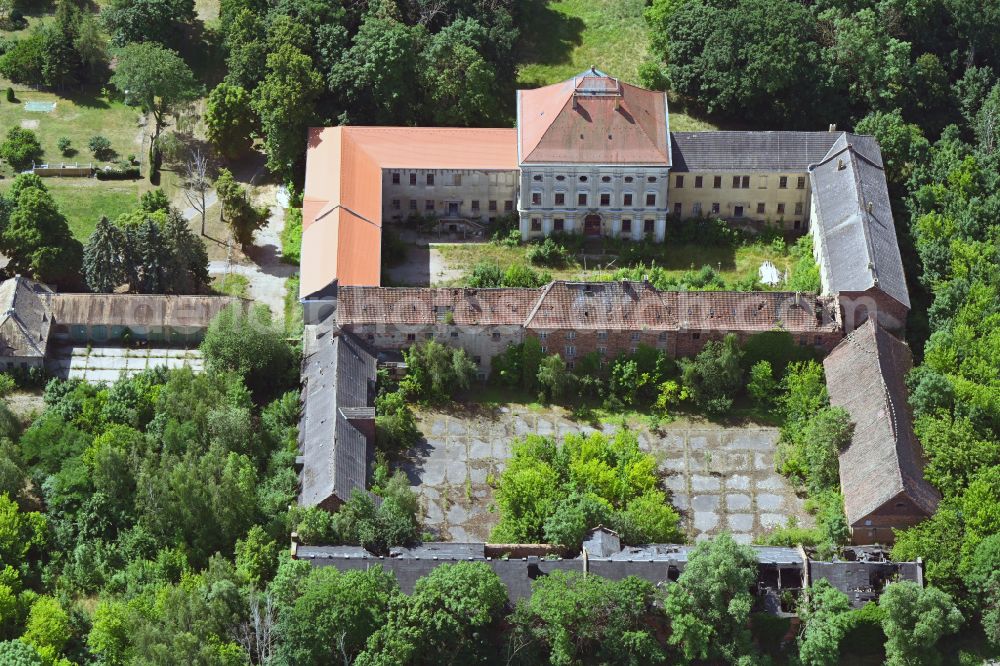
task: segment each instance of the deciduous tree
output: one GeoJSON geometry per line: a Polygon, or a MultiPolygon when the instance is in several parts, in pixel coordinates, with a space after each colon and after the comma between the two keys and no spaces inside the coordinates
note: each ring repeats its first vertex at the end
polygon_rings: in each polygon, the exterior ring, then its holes
{"type": "Polygon", "coordinates": [[[117,51],[115,71],[110,81],[124,96],[127,103],[138,106],[152,115],[153,121],[149,158],[153,165],[157,142],[169,116],[177,112],[179,105],[194,99],[198,93],[198,85],[190,68],[176,52],[153,42],[127,43],[117,51]]]}

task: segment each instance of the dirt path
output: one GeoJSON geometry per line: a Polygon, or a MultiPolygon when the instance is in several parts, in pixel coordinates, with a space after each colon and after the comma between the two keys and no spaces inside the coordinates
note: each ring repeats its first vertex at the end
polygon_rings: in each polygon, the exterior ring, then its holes
{"type": "Polygon", "coordinates": [[[210,261],[209,272],[212,276],[234,273],[246,276],[250,284],[249,290],[251,298],[268,306],[277,320],[282,322],[284,314],[285,285],[288,278],[296,272],[296,267],[282,262],[280,235],[284,227],[284,209],[277,205],[272,205],[267,225],[256,233],[254,245],[247,253],[250,262],[241,264],[225,260],[210,261]]]}

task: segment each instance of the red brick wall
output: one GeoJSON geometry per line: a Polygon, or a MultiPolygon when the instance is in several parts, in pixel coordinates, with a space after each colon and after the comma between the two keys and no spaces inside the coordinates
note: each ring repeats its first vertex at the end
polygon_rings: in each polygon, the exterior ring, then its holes
{"type": "MultiPolygon", "coordinates": [[[[608,331],[602,339],[595,330],[572,331],[568,329],[546,330],[544,338],[538,330],[530,329],[524,334],[538,339],[548,353],[559,353],[567,362],[576,360],[602,347],[606,349],[605,359],[613,359],[621,353],[630,354],[635,346],[642,344],[665,351],[671,356],[677,358],[695,356],[702,350],[708,341],[722,341],[729,331],[715,330],[652,331],[641,331],[635,335],[630,331],[608,331]],[[575,357],[568,356],[566,347],[571,345],[575,347],[575,357]]],[[[831,331],[811,332],[807,334],[792,334],[797,344],[819,348],[826,354],[843,339],[843,331],[831,331]]],[[[756,332],[738,332],[737,337],[741,344],[756,332]]]]}
{"type": "Polygon", "coordinates": [[[851,526],[852,536],[852,542],[856,545],[864,545],[874,543],[894,543],[893,529],[901,529],[912,526],[924,520],[929,516],[919,509],[905,496],[897,496],[851,526]]]}
{"type": "Polygon", "coordinates": [[[878,289],[870,289],[864,292],[843,292],[838,295],[838,302],[845,331],[849,333],[866,322],[873,312],[882,327],[901,337],[905,331],[908,309],[893,298],[878,289]]]}

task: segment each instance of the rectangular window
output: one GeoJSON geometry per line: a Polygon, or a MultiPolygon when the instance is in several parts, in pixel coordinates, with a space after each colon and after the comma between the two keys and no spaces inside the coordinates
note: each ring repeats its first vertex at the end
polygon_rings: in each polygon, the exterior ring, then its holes
{"type": "Polygon", "coordinates": [[[475,356],[474,355],[473,360],[476,365],[480,365],[482,361],[481,356],[475,356]]]}
{"type": "Polygon", "coordinates": [[[805,187],[805,180],[806,180],[804,176],[801,176],[797,177],[797,189],[804,189],[805,187]]]}
{"type": "Polygon", "coordinates": [[[575,357],[576,353],[576,349],[574,345],[567,345],[565,348],[565,352],[567,357],[575,357]]]}
{"type": "Polygon", "coordinates": [[[472,211],[477,212],[480,210],[480,201],[478,200],[472,200],[471,203],[471,207],[472,211]]]}
{"type": "Polygon", "coordinates": [[[541,218],[531,218],[531,231],[541,231],[541,218]]]}
{"type": "Polygon", "coordinates": [[[555,218],[553,222],[554,226],[554,231],[559,232],[564,231],[564,218],[555,218]]]}
{"type": "Polygon", "coordinates": [[[425,209],[431,211],[435,209],[435,201],[433,200],[426,200],[425,203],[425,209]]]}
{"type": "Polygon", "coordinates": [[[632,229],[632,220],[627,218],[622,220],[622,232],[627,233],[631,233],[632,229]]]}
{"type": "Polygon", "coordinates": [[[600,193],[600,206],[605,207],[610,206],[610,193],[600,193]]]}
{"type": "Polygon", "coordinates": [[[493,212],[497,211],[497,201],[495,200],[489,200],[488,207],[488,211],[493,212]]]}
{"type": "Polygon", "coordinates": [[[678,188],[683,188],[684,180],[684,176],[682,175],[677,175],[675,179],[675,187],[678,188]]]}
{"type": "Polygon", "coordinates": [[[410,173],[409,176],[409,183],[412,187],[416,185],[416,180],[417,178],[416,173],[410,173]]]}
{"type": "Polygon", "coordinates": [[[392,209],[395,210],[400,210],[401,206],[401,201],[398,199],[393,199],[392,202],[392,209]]]}
{"type": "Polygon", "coordinates": [[[585,193],[579,193],[578,196],[578,205],[581,206],[586,206],[587,204],[587,194],[585,193]]]}
{"type": "Polygon", "coordinates": [[[712,203],[711,208],[711,213],[717,215],[719,214],[720,210],[720,204],[718,203],[712,203]]]}
{"type": "Polygon", "coordinates": [[[715,189],[719,189],[721,188],[722,178],[721,176],[714,176],[713,183],[713,188],[715,189]]]}
{"type": "Polygon", "coordinates": [[[554,204],[557,206],[561,206],[565,205],[565,193],[561,192],[554,193],[554,204]]]}
{"type": "Polygon", "coordinates": [[[546,340],[548,336],[548,332],[544,331],[543,331],[539,333],[539,336],[540,340],[544,341],[546,340]]]}
{"type": "Polygon", "coordinates": [[[758,202],[756,208],[756,213],[759,215],[765,214],[765,203],[761,202],[758,202]]]}
{"type": "Polygon", "coordinates": [[[652,219],[644,219],[644,233],[649,234],[653,233],[655,228],[655,221],[652,219]]]}
{"type": "Polygon", "coordinates": [[[656,193],[646,193],[646,207],[656,207],[656,193]]]}
{"type": "Polygon", "coordinates": [[[566,339],[571,340],[575,340],[576,336],[576,331],[570,331],[566,332],[566,339]]]}
{"type": "Polygon", "coordinates": [[[803,212],[803,203],[801,202],[796,202],[795,205],[794,212],[795,210],[795,215],[801,215],[803,212]]]}
{"type": "Polygon", "coordinates": [[[541,200],[542,196],[541,192],[532,192],[531,201],[532,205],[538,206],[541,205],[541,200]]]}
{"type": "Polygon", "coordinates": [[[679,202],[675,202],[673,207],[673,211],[674,215],[679,216],[683,215],[682,214],[682,204],[679,202]]]}
{"type": "Polygon", "coordinates": [[[430,173],[426,174],[426,185],[429,186],[433,186],[435,181],[435,177],[433,173],[430,173]]]}
{"type": "Polygon", "coordinates": [[[462,175],[460,174],[453,174],[453,183],[451,183],[455,186],[461,186],[462,184],[462,175]]]}
{"type": "Polygon", "coordinates": [[[406,337],[407,341],[410,342],[414,342],[416,339],[416,335],[413,333],[408,333],[406,337]]]}
{"type": "Polygon", "coordinates": [[[400,173],[398,172],[393,172],[392,175],[392,184],[396,185],[400,184],[400,173]]]}
{"type": "Polygon", "coordinates": [[[605,356],[607,353],[607,348],[604,346],[598,346],[597,349],[597,353],[602,356],[605,356]]]}
{"type": "Polygon", "coordinates": [[[695,179],[694,184],[695,188],[702,188],[703,186],[703,176],[696,176],[695,179]]]}
{"type": "Polygon", "coordinates": [[[511,212],[513,209],[513,201],[511,200],[507,200],[504,204],[504,208],[505,212],[511,212]]]}
{"type": "Polygon", "coordinates": [[[692,204],[692,216],[700,216],[702,213],[702,206],[701,202],[696,202],[692,204]]]}
{"type": "Polygon", "coordinates": [[[777,213],[779,216],[784,215],[785,211],[785,204],[783,203],[778,203],[777,206],[777,213]]]}
{"type": "Polygon", "coordinates": [[[732,188],[736,189],[740,188],[740,184],[741,180],[740,176],[733,176],[732,179],[732,188]]]}
{"type": "Polygon", "coordinates": [[[413,199],[409,200],[409,209],[415,211],[417,210],[417,200],[411,200],[413,199]]]}
{"type": "Polygon", "coordinates": [[[786,189],[788,180],[787,176],[781,176],[779,179],[779,188],[782,189],[786,189]]]}
{"type": "Polygon", "coordinates": [[[606,331],[598,331],[597,334],[597,339],[600,340],[607,340],[608,336],[608,332],[606,331]]]}
{"type": "Polygon", "coordinates": [[[750,185],[750,176],[742,176],[742,188],[745,189],[749,189],[750,185]]]}
{"type": "Polygon", "coordinates": [[[623,196],[623,206],[628,207],[633,205],[633,193],[624,193],[623,196]]]}
{"type": "Polygon", "coordinates": [[[641,336],[639,332],[635,332],[631,333],[631,339],[634,343],[639,341],[641,336]]]}

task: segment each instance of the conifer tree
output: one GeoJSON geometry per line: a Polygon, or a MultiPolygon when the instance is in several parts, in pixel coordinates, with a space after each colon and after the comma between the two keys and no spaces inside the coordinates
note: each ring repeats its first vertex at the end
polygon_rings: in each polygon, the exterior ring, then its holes
{"type": "Polygon", "coordinates": [[[172,268],[167,275],[167,291],[183,294],[198,293],[208,282],[208,255],[203,241],[192,232],[183,217],[173,209],[168,216],[163,232],[164,240],[169,251],[172,268]]]}
{"type": "Polygon", "coordinates": [[[130,243],[134,248],[138,273],[138,279],[131,289],[142,293],[164,293],[166,284],[166,274],[170,264],[170,252],[162,233],[154,220],[147,219],[136,227],[131,235],[134,240],[130,243]]]}
{"type": "Polygon", "coordinates": [[[88,288],[96,292],[109,293],[129,279],[126,267],[127,247],[125,232],[110,222],[106,216],[102,216],[96,228],[89,238],[84,249],[83,269],[88,288]]]}

